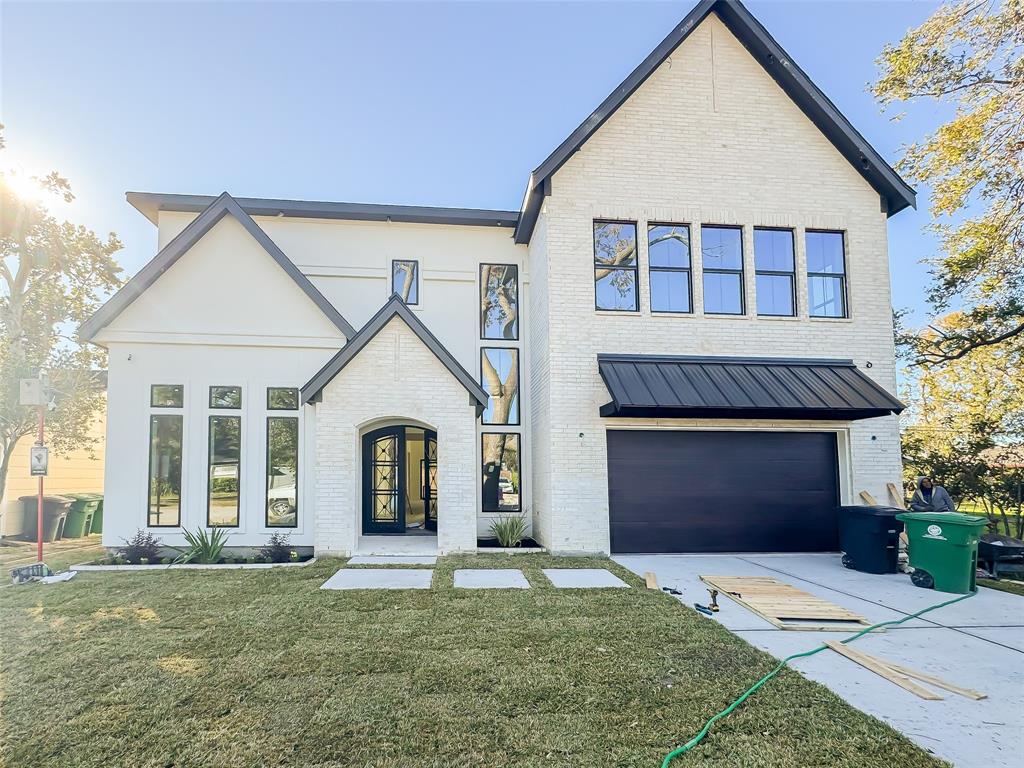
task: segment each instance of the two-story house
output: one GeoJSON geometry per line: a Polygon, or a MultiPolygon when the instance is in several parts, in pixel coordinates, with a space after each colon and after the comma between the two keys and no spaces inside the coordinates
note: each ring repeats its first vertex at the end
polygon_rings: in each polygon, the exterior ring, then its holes
{"type": "Polygon", "coordinates": [[[291,531],[293,544],[329,554],[382,549],[415,536],[440,552],[472,551],[497,517],[524,514],[537,541],[555,552],[835,551],[836,508],[866,489],[879,497],[901,474],[885,219],[916,202],[911,190],[739,2],[704,0],[531,175],[520,211],[492,211],[129,192],[127,200],[159,228],[159,253],[81,329],[81,337],[110,350],[104,543],[112,547],[141,527],[176,545],[183,529],[226,526],[234,546],[259,546],[275,531],[291,531]]]}

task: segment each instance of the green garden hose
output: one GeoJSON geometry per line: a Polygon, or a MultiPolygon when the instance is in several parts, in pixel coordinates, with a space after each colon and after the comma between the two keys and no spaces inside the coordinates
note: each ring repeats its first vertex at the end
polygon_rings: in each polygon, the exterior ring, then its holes
{"type": "MultiPolygon", "coordinates": [[[[767,682],[779,674],[790,661],[804,657],[809,657],[827,649],[827,645],[823,644],[815,648],[786,657],[770,672],[759,680],[727,707],[710,718],[696,735],[686,743],[667,754],[662,763],[662,768],[667,768],[673,760],[694,748],[705,738],[716,721],[727,716],[767,682]]],[[[897,620],[881,622],[870,626],[840,641],[843,645],[850,643],[864,635],[882,627],[898,625],[921,616],[926,613],[961,601],[973,596],[977,590],[971,592],[950,600],[931,606],[897,620]]]]}

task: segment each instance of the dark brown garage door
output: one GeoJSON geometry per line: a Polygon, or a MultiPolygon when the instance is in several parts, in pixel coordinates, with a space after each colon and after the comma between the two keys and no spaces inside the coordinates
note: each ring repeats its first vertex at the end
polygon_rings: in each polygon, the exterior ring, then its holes
{"type": "Polygon", "coordinates": [[[608,431],[610,530],[612,552],[780,552],[837,551],[838,544],[835,508],[838,502],[837,450],[835,433],[663,431],[620,431],[608,431]]]}

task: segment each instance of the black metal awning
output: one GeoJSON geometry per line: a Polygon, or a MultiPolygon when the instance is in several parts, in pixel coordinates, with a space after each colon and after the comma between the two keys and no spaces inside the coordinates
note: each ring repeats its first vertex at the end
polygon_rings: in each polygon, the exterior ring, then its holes
{"type": "Polygon", "coordinates": [[[901,413],[905,406],[873,380],[859,371],[851,360],[619,355],[598,355],[599,372],[612,398],[611,402],[601,407],[600,415],[605,417],[827,420],[848,421],[901,413]]]}

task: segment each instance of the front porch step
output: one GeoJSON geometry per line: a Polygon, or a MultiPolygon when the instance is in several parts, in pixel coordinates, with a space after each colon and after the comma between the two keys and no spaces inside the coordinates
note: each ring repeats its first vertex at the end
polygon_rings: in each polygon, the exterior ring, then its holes
{"type": "Polygon", "coordinates": [[[437,555],[356,555],[348,560],[348,565],[435,565],[437,560],[437,555]]]}
{"type": "Polygon", "coordinates": [[[436,536],[418,535],[368,536],[359,536],[356,549],[355,556],[407,556],[436,557],[438,552],[436,536]]]}

